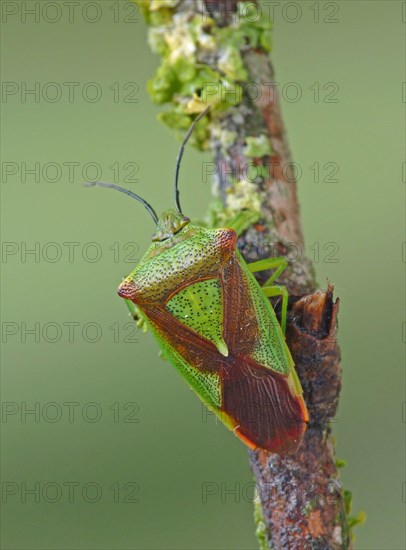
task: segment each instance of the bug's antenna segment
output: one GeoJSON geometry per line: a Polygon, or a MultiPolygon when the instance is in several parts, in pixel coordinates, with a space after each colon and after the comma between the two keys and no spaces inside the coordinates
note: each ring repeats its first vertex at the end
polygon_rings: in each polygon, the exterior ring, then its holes
{"type": "Polygon", "coordinates": [[[184,151],[186,145],[192,134],[197,123],[207,114],[211,107],[210,104],[205,110],[198,115],[191,125],[182,143],[178,155],[176,165],[175,179],[174,190],[174,195],[175,203],[177,210],[180,215],[183,215],[182,210],[180,204],[178,183],[180,166],[184,151]]]}
{"type": "Polygon", "coordinates": [[[96,182],[86,182],[84,185],[88,187],[93,186],[98,186],[107,188],[111,188],[121,192],[135,199],[141,203],[146,209],[149,213],[153,219],[156,225],[158,224],[158,217],[155,211],[151,205],[140,196],[127,189],[121,187],[114,184],[105,182],[98,181],[96,182]]]}

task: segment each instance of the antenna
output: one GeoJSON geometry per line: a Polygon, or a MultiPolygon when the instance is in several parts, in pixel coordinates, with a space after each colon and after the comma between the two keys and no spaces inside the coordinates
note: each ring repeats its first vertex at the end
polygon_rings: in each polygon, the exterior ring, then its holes
{"type": "Polygon", "coordinates": [[[156,225],[158,224],[158,217],[155,211],[151,205],[140,196],[127,189],[121,187],[114,184],[98,181],[96,182],[86,182],[84,185],[88,187],[94,186],[98,186],[107,188],[111,188],[123,193],[135,199],[141,203],[146,209],[149,213],[153,219],[156,225]]]}
{"type": "Polygon", "coordinates": [[[212,106],[209,105],[205,110],[198,115],[191,125],[182,143],[178,155],[176,165],[175,179],[174,190],[174,198],[176,207],[179,214],[183,216],[182,210],[180,204],[178,183],[180,166],[184,151],[186,145],[193,132],[196,125],[208,112],[212,106]]]}

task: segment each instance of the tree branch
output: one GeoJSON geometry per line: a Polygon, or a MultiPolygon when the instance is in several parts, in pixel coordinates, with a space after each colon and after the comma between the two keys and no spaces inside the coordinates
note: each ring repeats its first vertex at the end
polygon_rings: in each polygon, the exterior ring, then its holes
{"type": "MultiPolygon", "coordinates": [[[[336,338],[338,301],[334,302],[332,286],[325,291],[317,291],[312,263],[305,257],[295,178],[290,167],[291,157],[282,120],[272,64],[269,58],[269,21],[248,16],[256,6],[254,1],[212,0],[172,2],[167,0],[150,4],[143,9],[154,32],[149,38],[164,60],[149,88],[152,96],[158,103],[171,103],[173,111],[163,115],[164,121],[175,128],[187,128],[194,113],[201,112],[210,101],[217,109],[211,114],[203,135],[196,136],[196,144],[213,150],[217,168],[217,191],[224,205],[212,213],[216,218],[247,206],[258,213],[257,219],[239,240],[239,247],[247,262],[273,256],[284,256],[291,261],[278,282],[287,286],[290,294],[287,339],[303,389],[311,420],[297,454],[283,457],[260,450],[249,452],[250,463],[257,482],[262,512],[258,521],[259,537],[269,549],[346,549],[352,547],[348,518],[350,494],[342,490],[336,464],[331,422],[336,412],[341,384],[340,353],[336,338]]],[[[263,272],[258,280],[266,280],[271,273],[263,272]]]]}

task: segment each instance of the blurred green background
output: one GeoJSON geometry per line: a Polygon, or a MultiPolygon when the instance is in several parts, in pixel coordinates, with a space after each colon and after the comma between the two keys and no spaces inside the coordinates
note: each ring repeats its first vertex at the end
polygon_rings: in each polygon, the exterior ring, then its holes
{"type": "MultiPolygon", "coordinates": [[[[256,549],[252,514],[252,479],[244,446],[211,417],[173,369],[159,358],[150,334],[134,333],[115,288],[145,251],[154,227],[141,205],[109,191],[81,187],[88,177],[123,182],[147,198],[159,212],[172,205],[173,170],[179,143],[169,130],[155,120],[160,109],[153,105],[144,89],[159,60],[148,49],[145,23],[125,1],[69,3],[33,2],[2,2],[2,242],[2,549],[256,549]]],[[[282,95],[282,110],[295,160],[301,167],[299,190],[307,252],[315,261],[319,284],[333,281],[341,303],[339,319],[343,361],[343,392],[334,428],[338,457],[349,461],[341,476],[345,487],[354,491],[354,511],[365,510],[369,519],[356,533],[355,549],[401,549],[405,547],[402,485],[405,480],[403,403],[404,389],[402,327],[404,304],[402,252],[404,207],[403,157],[404,149],[402,87],[405,60],[402,3],[397,1],[274,2],[274,62],[282,95]],[[326,181],[330,161],[338,166],[337,182],[326,181]],[[320,180],[316,181],[314,163],[320,163],[320,180]]],[[[181,189],[184,210],[192,217],[203,217],[210,198],[210,185],[202,183],[202,162],[212,158],[188,149],[183,165],[181,189]]]]}

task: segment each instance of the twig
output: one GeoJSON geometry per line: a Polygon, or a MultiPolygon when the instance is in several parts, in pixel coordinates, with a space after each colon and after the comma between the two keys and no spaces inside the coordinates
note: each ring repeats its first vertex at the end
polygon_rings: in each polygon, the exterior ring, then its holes
{"type": "MultiPolygon", "coordinates": [[[[339,550],[351,548],[351,537],[347,519],[348,502],[340,484],[330,423],[336,413],[341,385],[340,354],[336,338],[338,301],[334,302],[332,286],[325,291],[317,291],[312,263],[304,256],[304,246],[295,181],[289,169],[291,157],[281,116],[273,69],[265,46],[267,37],[259,34],[262,41],[254,46],[249,43],[240,48],[242,67],[237,65],[235,83],[255,85],[256,98],[245,92],[240,101],[213,120],[209,145],[216,159],[219,194],[229,209],[229,197],[235,197],[236,181],[246,203],[259,197],[259,221],[248,228],[239,241],[239,248],[248,261],[274,256],[285,256],[292,261],[278,282],[287,286],[291,297],[287,329],[287,338],[303,388],[310,415],[310,421],[302,445],[296,454],[283,457],[263,451],[249,451],[250,463],[255,476],[261,502],[262,516],[258,523],[262,531],[258,539],[273,549],[339,550]],[[241,175],[249,165],[254,166],[259,174],[249,185],[241,175]],[[233,136],[225,143],[224,136],[233,136]]],[[[186,23],[194,17],[211,18],[210,35],[218,36],[217,30],[235,24],[237,10],[244,4],[235,0],[186,0],[181,4],[173,5],[172,15],[185,16],[186,23]]],[[[220,66],[221,51],[201,52],[197,46],[194,59],[218,71],[219,77],[230,78],[229,67],[220,66]]],[[[173,97],[158,102],[174,102],[176,114],[188,101],[179,90],[173,97]]],[[[269,278],[269,273],[260,273],[263,280],[269,278]]],[[[199,98],[194,96],[193,101],[199,108],[199,98]]],[[[168,22],[168,33],[173,30],[168,22]]]]}

